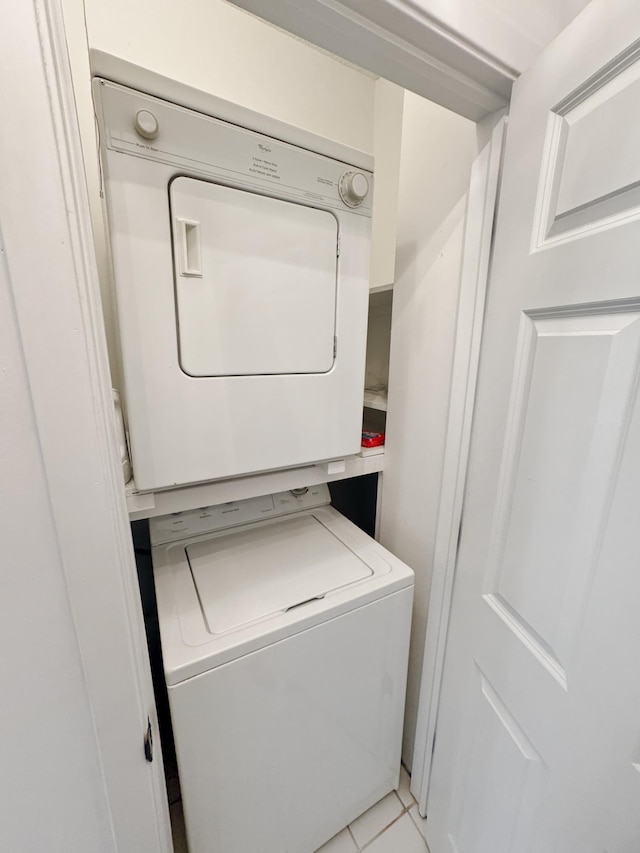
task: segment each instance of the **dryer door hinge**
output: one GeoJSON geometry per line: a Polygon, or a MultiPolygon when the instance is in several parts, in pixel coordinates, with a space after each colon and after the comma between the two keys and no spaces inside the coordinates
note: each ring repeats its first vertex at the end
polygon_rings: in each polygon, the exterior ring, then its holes
{"type": "Polygon", "coordinates": [[[337,353],[337,338],[338,337],[334,336],[333,347],[333,356],[334,360],[335,360],[337,353]]]}

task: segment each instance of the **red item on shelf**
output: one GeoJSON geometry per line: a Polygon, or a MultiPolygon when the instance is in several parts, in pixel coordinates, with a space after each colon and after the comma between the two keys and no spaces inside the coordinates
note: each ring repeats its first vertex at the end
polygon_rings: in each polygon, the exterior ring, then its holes
{"type": "Polygon", "coordinates": [[[361,446],[368,448],[384,445],[385,439],[385,434],[383,433],[367,431],[363,431],[362,434],[361,446]]]}

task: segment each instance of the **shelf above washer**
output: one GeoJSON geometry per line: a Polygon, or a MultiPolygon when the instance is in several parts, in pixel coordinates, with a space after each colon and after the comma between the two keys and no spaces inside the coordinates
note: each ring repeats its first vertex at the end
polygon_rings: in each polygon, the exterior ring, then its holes
{"type": "Polygon", "coordinates": [[[375,391],[365,390],[364,395],[364,407],[381,411],[387,411],[387,392],[386,389],[383,391],[375,391]]]}

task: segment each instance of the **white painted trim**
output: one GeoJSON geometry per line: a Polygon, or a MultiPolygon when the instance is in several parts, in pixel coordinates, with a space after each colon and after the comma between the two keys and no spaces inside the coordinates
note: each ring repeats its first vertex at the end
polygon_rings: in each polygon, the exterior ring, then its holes
{"type": "Polygon", "coordinates": [[[461,286],[448,423],[436,535],[425,647],[415,742],[411,789],[418,802],[420,814],[425,815],[447,634],[460,528],[478,370],[493,228],[506,123],[506,118],[501,118],[494,127],[489,141],[476,160],[472,170],[464,245],[461,286]]]}
{"type": "Polygon", "coordinates": [[[517,73],[459,35],[446,29],[411,0],[382,0],[372,3],[360,0],[264,0],[231,0],[234,4],[308,41],[474,121],[478,121],[507,105],[512,85],[517,73]]]}
{"type": "Polygon", "coordinates": [[[111,817],[110,841],[103,848],[124,853],[151,850],[167,853],[173,850],[159,743],[156,738],[156,760],[148,765],[142,752],[147,716],[157,725],[130,531],[122,487],[105,338],[79,133],[59,0],[33,0],[15,5],[0,31],[0,51],[13,57],[13,76],[0,79],[3,120],[14,132],[0,135],[3,187],[0,212],[18,325],[52,512],[72,610],[111,817]]]}

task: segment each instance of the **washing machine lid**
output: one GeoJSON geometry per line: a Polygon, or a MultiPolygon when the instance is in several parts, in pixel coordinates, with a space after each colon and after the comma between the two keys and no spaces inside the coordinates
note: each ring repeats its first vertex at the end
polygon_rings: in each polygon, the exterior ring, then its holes
{"type": "Polygon", "coordinates": [[[364,562],[313,515],[303,515],[267,525],[231,532],[221,536],[187,545],[185,549],[208,630],[213,634],[228,632],[255,621],[284,612],[313,599],[320,599],[330,592],[372,575],[372,569],[364,562]]]}

